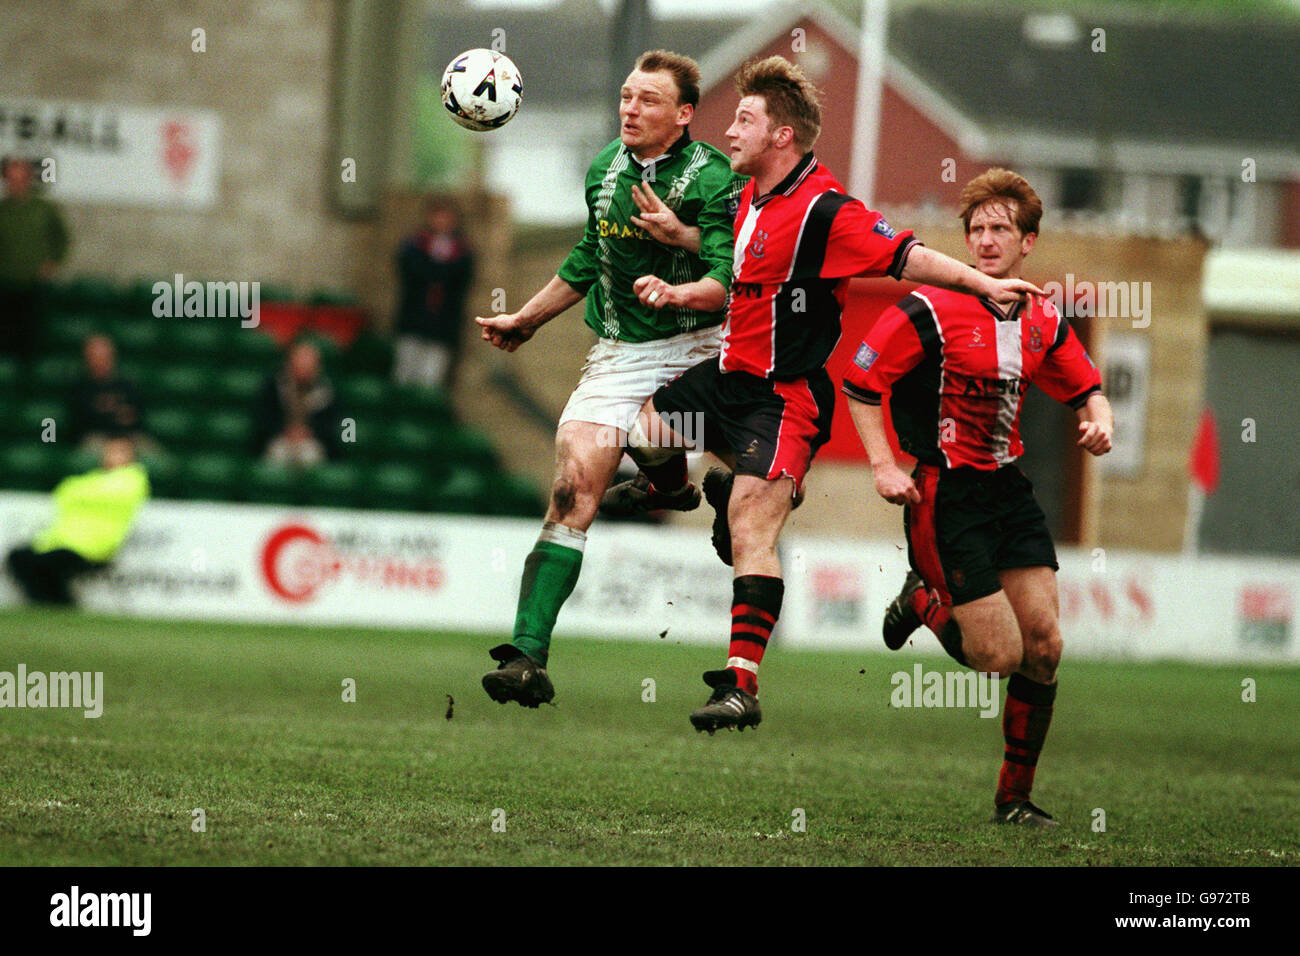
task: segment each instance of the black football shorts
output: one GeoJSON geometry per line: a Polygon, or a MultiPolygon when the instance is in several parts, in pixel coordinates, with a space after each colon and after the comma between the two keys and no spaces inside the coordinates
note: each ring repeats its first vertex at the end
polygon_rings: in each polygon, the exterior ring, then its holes
{"type": "Polygon", "coordinates": [[[1058,570],[1055,550],[1043,513],[1034,496],[1030,480],[1013,463],[989,472],[968,467],[950,468],[918,464],[912,475],[923,501],[918,505],[905,507],[904,518],[911,564],[931,591],[937,590],[944,603],[961,605],[1001,590],[998,571],[1021,567],[1045,566],[1058,570]]]}
{"type": "Polygon", "coordinates": [[[703,420],[703,446],[710,451],[729,451],[735,455],[737,473],[773,480],[786,476],[793,478],[797,495],[816,451],[829,439],[835,391],[824,369],[807,377],[785,380],[766,379],[743,371],[722,372],[716,357],[697,364],[657,390],[652,398],[663,423],[680,432],[686,416],[699,415],[703,420]]]}

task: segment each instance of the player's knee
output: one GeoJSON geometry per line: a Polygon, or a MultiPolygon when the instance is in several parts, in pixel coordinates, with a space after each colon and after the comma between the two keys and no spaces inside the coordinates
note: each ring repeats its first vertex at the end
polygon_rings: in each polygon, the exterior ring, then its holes
{"type": "Polygon", "coordinates": [[[1006,677],[1021,669],[1023,655],[1020,649],[1010,641],[963,649],[970,667],[977,672],[995,674],[999,677],[1006,677]]]}
{"type": "Polygon", "coordinates": [[[1049,680],[1054,676],[1061,659],[1063,648],[1063,640],[1054,622],[1043,632],[1033,634],[1026,642],[1024,657],[1024,665],[1049,680]]]}
{"type": "Polygon", "coordinates": [[[628,434],[627,445],[627,452],[637,464],[654,466],[666,463],[675,455],[680,453],[680,449],[659,447],[647,432],[644,419],[646,413],[642,412],[637,418],[628,434]]]}

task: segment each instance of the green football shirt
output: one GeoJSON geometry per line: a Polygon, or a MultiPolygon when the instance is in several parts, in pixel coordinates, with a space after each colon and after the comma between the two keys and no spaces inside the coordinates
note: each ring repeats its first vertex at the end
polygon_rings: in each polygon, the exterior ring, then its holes
{"type": "Polygon", "coordinates": [[[586,198],[589,214],[583,238],[560,266],[557,275],[586,296],[585,321],[602,338],[636,343],[653,341],[722,323],[726,308],[710,313],[681,307],[654,308],[641,303],[632,289],[635,279],[650,273],[673,285],[711,277],[729,289],[732,279],[735,212],[747,178],[732,173],[727,155],[709,144],[692,140],[686,131],[661,157],[642,163],[617,139],[598,153],[586,176],[586,198]],[[644,180],[684,224],[700,228],[701,242],[699,255],[658,242],[630,221],[639,214],[630,187],[644,180]]]}

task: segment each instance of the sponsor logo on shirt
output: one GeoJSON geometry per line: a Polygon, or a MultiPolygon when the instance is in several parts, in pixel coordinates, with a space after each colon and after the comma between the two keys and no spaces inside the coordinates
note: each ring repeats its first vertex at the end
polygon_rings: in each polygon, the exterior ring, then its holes
{"type": "Polygon", "coordinates": [[[601,218],[598,222],[599,234],[601,238],[625,238],[650,239],[650,235],[642,229],[601,218]]]}
{"type": "Polygon", "coordinates": [[[860,346],[854,358],[855,364],[860,368],[865,371],[869,370],[874,362],[878,357],[878,353],[864,342],[860,346]]]}

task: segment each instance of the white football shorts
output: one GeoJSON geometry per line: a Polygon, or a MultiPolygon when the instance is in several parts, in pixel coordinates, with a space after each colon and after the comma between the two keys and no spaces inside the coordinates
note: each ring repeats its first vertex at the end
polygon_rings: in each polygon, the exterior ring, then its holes
{"type": "Polygon", "coordinates": [[[559,422],[580,421],[614,426],[628,432],[634,423],[639,410],[658,388],[699,362],[719,356],[722,326],[714,326],[664,339],[643,343],[629,343],[601,338],[589,352],[578,384],[561,414],[559,422]]]}

